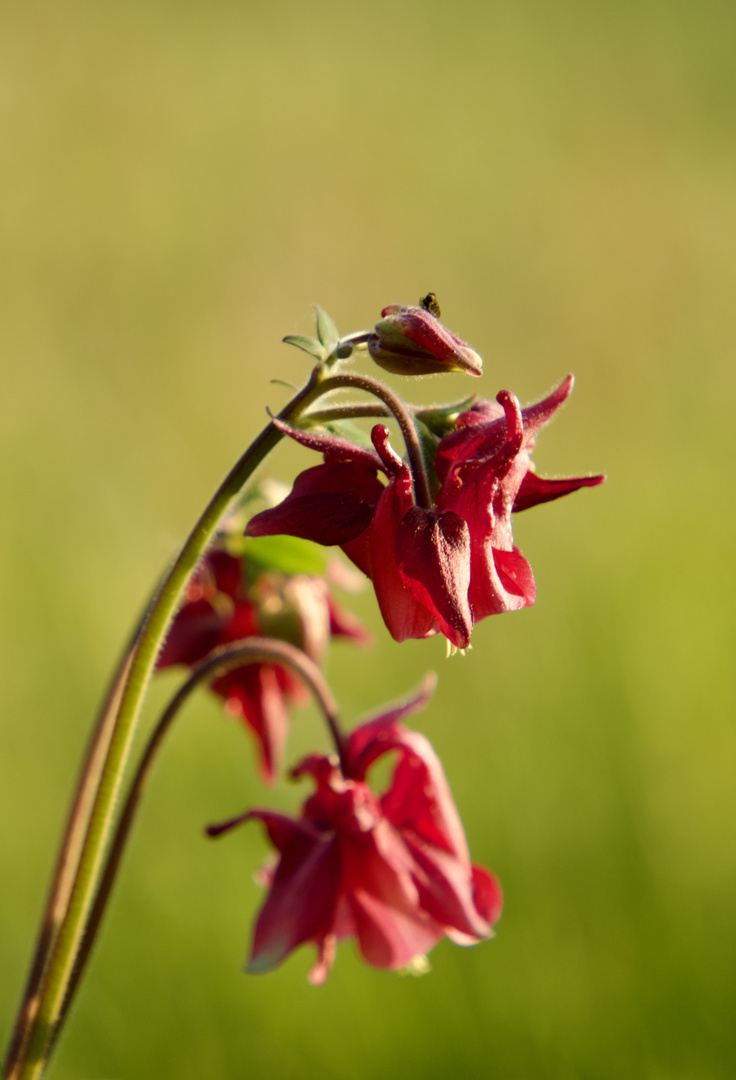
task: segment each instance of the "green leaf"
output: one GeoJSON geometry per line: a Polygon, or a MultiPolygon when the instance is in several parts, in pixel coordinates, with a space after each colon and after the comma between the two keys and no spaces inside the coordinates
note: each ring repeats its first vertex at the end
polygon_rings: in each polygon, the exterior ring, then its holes
{"type": "Polygon", "coordinates": [[[415,417],[415,425],[423,450],[426,459],[430,464],[433,463],[436,451],[440,440],[436,434],[419,417],[415,417]]]}
{"type": "Polygon", "coordinates": [[[332,353],[339,341],[339,334],[336,325],[330,316],[320,306],[315,305],[316,318],[317,322],[317,333],[320,341],[328,354],[332,353]]]}
{"type": "Polygon", "coordinates": [[[345,439],[362,447],[372,448],[372,443],[368,434],[351,420],[347,419],[345,420],[337,420],[327,421],[322,424],[313,426],[321,428],[337,436],[345,439]]]}
{"type": "Polygon", "coordinates": [[[298,335],[288,335],[282,339],[283,342],[294,346],[306,352],[311,355],[320,362],[325,359],[326,351],[317,339],[310,337],[298,335]]]}
{"type": "Polygon", "coordinates": [[[260,573],[270,570],[275,570],[287,575],[303,574],[308,575],[323,575],[326,568],[325,553],[320,546],[310,541],[286,535],[262,537],[247,537],[242,547],[249,578],[252,582],[260,573]]]}
{"type": "Polygon", "coordinates": [[[471,407],[477,399],[477,394],[473,393],[457,402],[440,405],[433,405],[422,408],[415,409],[414,414],[416,419],[422,421],[435,434],[440,438],[454,429],[455,421],[460,413],[471,407]]]}

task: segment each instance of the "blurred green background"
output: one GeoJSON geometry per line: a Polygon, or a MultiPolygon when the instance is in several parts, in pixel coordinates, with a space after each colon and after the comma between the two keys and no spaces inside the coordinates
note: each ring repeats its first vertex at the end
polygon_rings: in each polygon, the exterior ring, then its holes
{"type": "MultiPolygon", "coordinates": [[[[537,447],[540,472],[608,471],[609,484],[518,518],[515,532],[539,582],[536,607],[480,624],[469,656],[445,661],[443,641],[391,643],[368,591],[353,603],[377,633],[372,654],[334,647],[328,670],[349,721],[406,692],[432,666],[441,673],[438,694],[420,723],[442,756],[475,858],[499,873],[507,903],[496,940],[466,951],[441,943],[425,979],[401,978],[362,966],[347,943],[322,990],[305,983],[312,953],[303,949],[276,973],[256,980],[239,973],[260,895],[250,876],[267,850],[255,826],[211,845],[200,828],[255,803],[296,807],[304,788],[261,789],[244,736],[204,695],[180,721],[153,786],[97,953],[52,1071],[54,1080],[77,1078],[446,1077],[714,1080],[736,1076],[734,609],[732,438],[736,329],[736,6],[675,0],[352,3],[9,0],[0,11],[0,409],[0,762],[0,1032],[10,1030],[61,821],[92,716],[113,661],[155,578],[234,459],[286,393],[269,379],[303,380],[309,360],[279,342],[284,333],[310,333],[315,300],[333,314],[343,332],[372,325],[382,306],[437,291],[447,324],[485,355],[484,396],[508,386],[529,402],[572,369],[579,380],[571,403],[537,447]]],[[[448,399],[479,387],[457,376],[397,384],[416,400],[448,399]]],[[[325,742],[313,712],[295,716],[291,753],[325,742]]],[[[282,447],[270,467],[283,480],[313,461],[304,449],[282,447]]],[[[169,675],[154,695],[159,703],[175,683],[169,675]]]]}

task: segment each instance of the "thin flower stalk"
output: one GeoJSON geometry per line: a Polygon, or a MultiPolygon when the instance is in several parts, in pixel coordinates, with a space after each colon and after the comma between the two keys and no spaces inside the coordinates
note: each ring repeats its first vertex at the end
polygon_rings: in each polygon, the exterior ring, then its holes
{"type": "Polygon", "coordinates": [[[421,445],[411,412],[395,394],[380,382],[367,376],[346,374],[331,376],[323,382],[324,391],[348,387],[362,390],[375,396],[385,403],[398,422],[405,444],[411,472],[415,498],[418,506],[425,508],[431,507],[431,496],[427,472],[421,445]]]}
{"type": "Polygon", "coordinates": [[[218,648],[196,666],[166,707],[149,738],[129,787],[107,855],[104,868],[87,923],[84,939],[76,958],[59,1018],[54,1033],[54,1042],[58,1039],[98,935],[111,893],[121,866],[122,859],[137,811],[165,738],[182,708],[198,687],[241,665],[268,663],[276,663],[290,668],[312,693],[324,717],[339,760],[343,768],[347,743],[340,727],[338,707],[329,687],[317,664],[293,645],[276,639],[253,637],[218,648]]]}
{"type": "MultiPolygon", "coordinates": [[[[112,826],[112,817],[142,706],[158,653],[189,579],[216,532],[218,525],[231,503],[258,466],[283,437],[274,423],[269,423],[231,470],[205,509],[149,607],[124,684],[106,756],[89,816],[89,824],[81,850],[64,917],[50,946],[47,962],[31,1008],[24,999],[20,1012],[29,1016],[28,1026],[20,1037],[20,1052],[6,1073],[6,1080],[38,1080],[43,1073],[77,953],[81,945],[112,826]]],[[[294,422],[311,403],[330,389],[336,378],[325,379],[321,367],[317,366],[306,384],[279,414],[281,422],[294,422]]]]}

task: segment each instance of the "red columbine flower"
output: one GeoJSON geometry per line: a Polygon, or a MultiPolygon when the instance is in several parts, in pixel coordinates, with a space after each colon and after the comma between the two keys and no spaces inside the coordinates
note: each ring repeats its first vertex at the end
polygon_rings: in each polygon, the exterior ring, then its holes
{"type": "MultiPolygon", "coordinates": [[[[302,649],[314,662],[322,663],[330,636],[348,637],[365,646],[370,639],[363,625],[333,599],[323,578],[307,575],[288,576],[274,572],[264,572],[249,590],[244,581],[243,560],[219,549],[209,550],[189,586],[185,603],[178,613],[156,665],[160,669],[179,664],[194,666],[217,647],[253,636],[267,636],[286,640],[302,649]]],[[[272,781],[280,766],[289,723],[288,705],[307,703],[308,691],[292,673],[278,665],[254,663],[235,668],[211,682],[211,689],[225,700],[227,712],[242,719],[256,737],[261,771],[265,780],[272,781]]]]}
{"type": "Polygon", "coordinates": [[[383,309],[382,315],[367,343],[372,358],[381,367],[396,374],[413,375],[458,371],[477,376],[482,375],[482,357],[466,343],[453,334],[429,311],[422,307],[391,305],[383,309]]]}
{"type": "Polygon", "coordinates": [[[530,566],[512,541],[511,513],[602,482],[603,475],[550,480],[535,476],[529,459],[538,429],[548,422],[573,389],[572,375],[546,398],[522,411],[516,396],[502,390],[496,402],[482,401],[459,415],[455,430],[440,440],[433,465],[440,486],[433,506],[426,508],[414,504],[410,467],[389,446],[387,428],[378,424],[372,429],[373,452],[340,439],[279,426],[299,442],[323,452],[326,462],[299,475],[289,496],[281,504],[252,518],[247,533],[254,536],[288,533],[324,544],[337,544],[372,579],[385,623],[395,640],[427,637],[441,631],[455,647],[466,648],[474,623],[489,615],[518,609],[535,602],[535,584],[530,566]]]}
{"type": "Polygon", "coordinates": [[[319,957],[309,976],[313,985],[324,982],[332,965],[338,940],[355,936],[363,958],[373,966],[396,971],[419,961],[445,935],[458,944],[472,944],[489,937],[502,909],[502,894],[491,872],[470,862],[466,839],[439,760],[425,737],[402,726],[401,720],[426,702],[427,691],[355,729],[347,740],[344,776],[333,757],[309,756],[294,771],[294,776],[310,775],[317,786],[315,794],[306,801],[298,819],[259,809],[207,831],[214,836],[249,818],[262,821],[279,857],[276,866],[265,873],[270,890],[256,922],[248,973],[264,973],[276,967],[300,944],[314,943],[319,957]],[[389,788],[379,797],[366,785],[366,772],[375,761],[393,750],[398,759],[389,788]]]}

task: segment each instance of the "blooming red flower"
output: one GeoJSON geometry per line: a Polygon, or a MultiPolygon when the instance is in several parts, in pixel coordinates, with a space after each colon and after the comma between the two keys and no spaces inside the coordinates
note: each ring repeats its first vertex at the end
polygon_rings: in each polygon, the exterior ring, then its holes
{"type": "Polygon", "coordinates": [[[450,332],[431,312],[422,307],[390,305],[382,310],[382,319],[376,324],[374,332],[368,339],[368,349],[374,361],[384,369],[397,374],[412,375],[458,371],[477,376],[482,375],[482,358],[469,345],[450,332]]]}
{"type": "MultiPolygon", "coordinates": [[[[191,668],[219,646],[253,636],[268,636],[290,641],[317,663],[322,663],[330,636],[348,637],[365,646],[371,639],[360,622],[333,599],[324,578],[302,574],[291,576],[265,571],[250,589],[245,585],[243,559],[216,548],[209,550],[189,586],[184,606],[179,610],[157,663],[158,670],[181,663],[191,668]]],[[[254,663],[237,667],[211,682],[211,689],[225,700],[227,712],[242,719],[256,739],[263,778],[272,782],[280,766],[289,725],[288,704],[305,704],[309,693],[292,673],[280,665],[254,663]]]]}
{"type": "Polygon", "coordinates": [[[442,633],[459,649],[468,646],[473,624],[491,614],[519,609],[535,602],[535,583],[529,564],[512,541],[511,513],[604,481],[601,475],[550,480],[534,474],[530,457],[539,428],[548,422],[573,389],[572,375],[546,398],[522,411],[516,396],[502,390],[496,402],[482,401],[459,415],[455,429],[440,440],[433,462],[439,489],[432,507],[415,505],[410,467],[390,448],[387,428],[378,424],[372,429],[373,452],[340,439],[283,427],[294,439],[323,452],[326,462],[299,475],[289,496],[280,505],[256,515],[249,524],[247,534],[257,536],[285,533],[327,544],[337,544],[372,579],[384,621],[396,641],[442,633]]]}
{"type": "Polygon", "coordinates": [[[256,922],[248,973],[264,973],[276,967],[299,945],[311,942],[319,954],[309,980],[316,985],[327,979],[339,940],[355,936],[362,956],[370,965],[391,970],[404,968],[419,960],[445,935],[458,944],[472,944],[492,935],[492,926],[500,918],[503,895],[491,872],[470,862],[465,835],[439,760],[424,735],[406,729],[400,721],[426,702],[427,688],[416,698],[382,714],[354,730],[347,740],[344,776],[335,757],[309,756],[294,771],[294,776],[311,775],[317,790],[305,803],[298,819],[259,809],[208,830],[214,836],[249,818],[262,821],[279,857],[276,866],[265,873],[270,890],[256,922]],[[398,753],[391,785],[378,797],[365,782],[370,765],[391,751],[398,753]]]}

